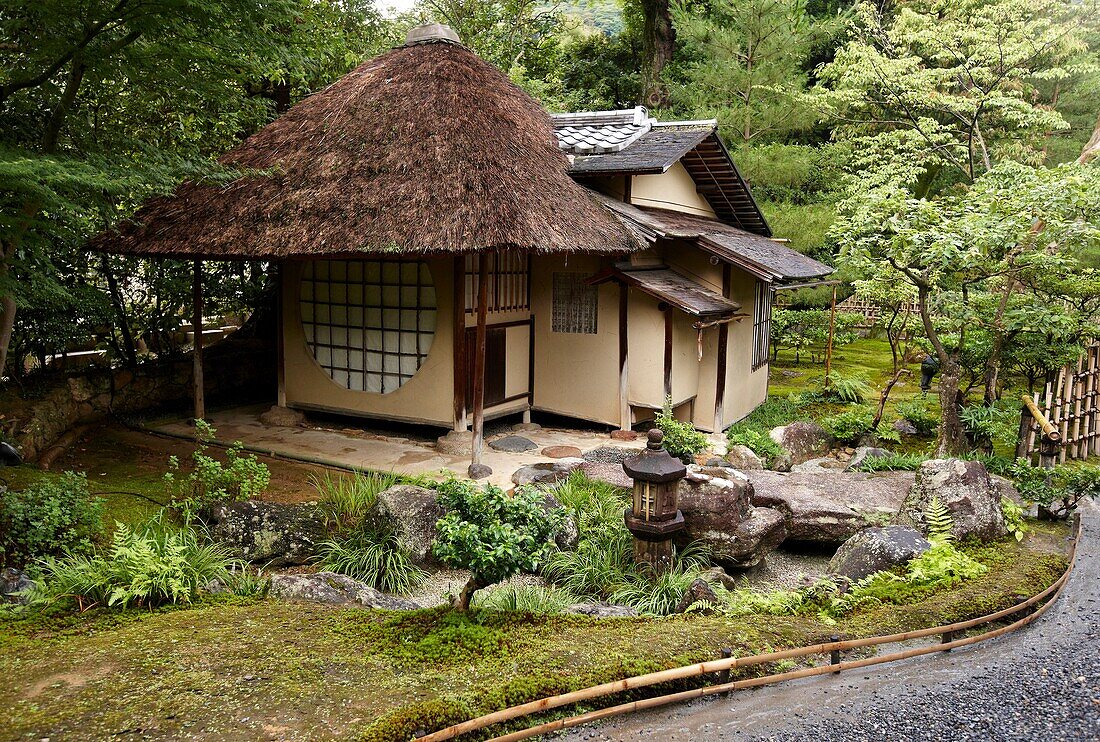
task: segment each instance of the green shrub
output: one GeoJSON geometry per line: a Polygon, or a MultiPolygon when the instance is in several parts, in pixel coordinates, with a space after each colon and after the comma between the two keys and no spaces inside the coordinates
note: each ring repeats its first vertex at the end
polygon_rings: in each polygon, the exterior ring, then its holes
{"type": "Polygon", "coordinates": [[[768,432],[764,432],[748,428],[737,428],[731,427],[727,434],[727,439],[730,446],[743,445],[750,449],[764,461],[765,468],[773,465],[775,461],[786,453],[782,445],[771,438],[768,432]]]}
{"type": "Polygon", "coordinates": [[[0,565],[24,567],[41,557],[64,554],[81,555],[91,553],[95,545],[103,536],[103,500],[90,496],[85,475],[72,472],[66,472],[58,477],[43,477],[20,492],[4,492],[0,500],[0,565]]]}
{"type": "Polygon", "coordinates": [[[820,423],[827,433],[838,442],[849,444],[857,443],[859,439],[874,432],[871,428],[875,412],[869,407],[853,407],[842,412],[823,418],[820,423]]]}
{"type": "Polygon", "coordinates": [[[1024,510],[1012,500],[1007,497],[1002,497],[1000,503],[1006,526],[1009,532],[1014,536],[1017,541],[1022,541],[1026,533],[1026,526],[1024,520],[1024,510]]]}
{"type": "Polygon", "coordinates": [[[564,510],[545,508],[545,493],[537,488],[520,487],[510,497],[500,488],[490,484],[480,487],[469,481],[452,479],[439,484],[439,502],[447,514],[437,522],[439,537],[433,547],[433,554],[449,566],[470,570],[471,577],[453,604],[459,610],[466,611],[475,591],[506,579],[522,571],[535,572],[554,551],[553,539],[561,526],[564,510]]]}
{"type": "Polygon", "coordinates": [[[743,419],[730,427],[729,431],[750,429],[766,433],[776,427],[785,425],[802,417],[801,413],[807,404],[800,395],[793,394],[786,397],[770,397],[743,419]]]}
{"type": "Polygon", "coordinates": [[[906,454],[890,453],[889,455],[880,457],[867,457],[855,470],[866,472],[887,471],[916,471],[928,457],[922,454],[906,454]]]}
{"type": "Polygon", "coordinates": [[[270,482],[270,470],[252,454],[243,454],[243,445],[239,440],[226,450],[224,463],[208,455],[206,451],[215,438],[216,430],[205,421],[197,420],[196,427],[199,443],[192,455],[193,470],[182,477],[179,459],[173,455],[169,460],[170,471],[164,475],[165,486],[171,494],[173,503],[183,514],[185,521],[191,521],[201,510],[218,503],[250,499],[264,493],[270,482]]]}
{"type": "Polygon", "coordinates": [[[221,579],[230,594],[241,597],[264,598],[270,589],[270,578],[266,576],[262,570],[257,570],[249,564],[241,562],[230,563],[225,574],[221,579]]]}
{"type": "Polygon", "coordinates": [[[610,602],[635,608],[642,614],[663,616],[672,613],[692,583],[699,577],[701,570],[707,566],[706,554],[698,549],[689,547],[675,555],[674,565],[669,571],[652,575],[645,569],[634,569],[624,572],[623,581],[612,590],[609,597],[610,602]]]}
{"type": "Polygon", "coordinates": [[[327,471],[319,476],[313,475],[309,481],[318,493],[320,505],[327,525],[331,528],[341,531],[353,530],[359,526],[376,503],[378,494],[401,482],[400,477],[394,473],[374,473],[364,474],[356,473],[352,475],[336,474],[327,471]]]}
{"type": "Polygon", "coordinates": [[[934,410],[925,396],[919,396],[904,401],[898,402],[895,408],[897,414],[912,423],[921,435],[927,436],[936,432],[939,424],[939,418],[938,409],[934,410]]]}
{"type": "Polygon", "coordinates": [[[322,542],[319,546],[318,558],[323,569],[343,574],[366,583],[383,592],[406,595],[422,583],[428,573],[413,563],[408,551],[401,544],[395,531],[382,526],[368,528],[361,526],[348,535],[322,542]]]}
{"type": "Polygon", "coordinates": [[[1018,402],[1014,403],[1009,400],[1002,400],[992,405],[971,405],[961,408],[960,418],[970,439],[976,446],[990,448],[995,444],[1014,447],[1018,434],[1020,414],[1018,402]]]}
{"type": "Polygon", "coordinates": [[[663,447],[672,456],[680,459],[685,463],[693,463],[695,455],[706,451],[710,446],[705,434],[695,429],[692,423],[679,421],[673,415],[671,409],[671,399],[666,399],[664,409],[657,415],[655,423],[657,428],[663,432],[663,447]]]}
{"type": "Polygon", "coordinates": [[[843,403],[856,404],[862,404],[873,392],[866,379],[856,376],[846,376],[833,372],[829,378],[830,385],[827,391],[828,395],[843,403]]]}
{"type": "Polygon", "coordinates": [[[1100,466],[1059,465],[1049,470],[1033,466],[1021,458],[1011,467],[1009,474],[1025,502],[1038,505],[1049,515],[1058,518],[1067,518],[1085,499],[1096,499],[1100,494],[1100,466]]]}
{"type": "Polygon", "coordinates": [[[552,586],[530,585],[500,586],[484,591],[473,603],[478,608],[545,615],[561,614],[570,606],[579,602],[579,598],[566,590],[552,586]]]}
{"type": "Polygon", "coordinates": [[[153,607],[168,603],[187,603],[193,600],[201,589],[214,579],[224,579],[230,562],[223,550],[206,542],[196,529],[187,525],[180,527],[172,525],[162,512],[143,526],[132,528],[118,522],[111,545],[103,553],[91,556],[48,557],[41,562],[41,581],[29,596],[33,603],[48,603],[60,600],[73,600],[82,611],[93,606],[126,607],[153,607]]]}

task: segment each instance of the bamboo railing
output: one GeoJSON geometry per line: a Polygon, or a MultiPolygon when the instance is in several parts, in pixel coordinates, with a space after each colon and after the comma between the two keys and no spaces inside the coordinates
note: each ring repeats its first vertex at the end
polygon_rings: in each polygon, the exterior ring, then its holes
{"type": "Polygon", "coordinates": [[[889,635],[830,642],[746,657],[729,657],[632,677],[522,704],[481,716],[420,737],[420,742],[443,742],[477,730],[533,714],[662,683],[716,674],[725,679],[716,684],[634,701],[548,722],[493,738],[492,742],[512,742],[573,727],[614,716],[738,690],[887,663],[975,644],[1007,634],[1029,624],[1047,611],[1061,593],[1073,569],[1081,528],[1079,517],[1075,522],[1067,568],[1055,582],[1039,593],[1008,608],[983,616],[946,625],[889,635]],[[814,655],[828,655],[830,663],[797,670],[729,682],[728,673],[736,669],[799,658],[814,655]],[[841,661],[841,653],[855,649],[905,642],[934,636],[942,637],[939,643],[855,660],[841,661]],[[1027,610],[1024,616],[1004,626],[972,636],[954,638],[961,633],[1008,617],[1027,610]]]}
{"type": "MultiPolygon", "coordinates": [[[[1032,398],[1033,406],[1041,411],[1060,436],[1061,447],[1057,454],[1058,462],[1063,463],[1068,459],[1083,459],[1100,456],[1100,342],[1087,348],[1075,364],[1068,365],[1059,370],[1053,381],[1047,383],[1042,393],[1036,393],[1032,398]]],[[[1017,455],[1030,458],[1037,451],[1042,455],[1043,432],[1037,425],[1031,424],[1025,430],[1023,419],[1021,425],[1022,435],[1017,455]]],[[[1032,420],[1039,419],[1032,413],[1032,420]]]]}

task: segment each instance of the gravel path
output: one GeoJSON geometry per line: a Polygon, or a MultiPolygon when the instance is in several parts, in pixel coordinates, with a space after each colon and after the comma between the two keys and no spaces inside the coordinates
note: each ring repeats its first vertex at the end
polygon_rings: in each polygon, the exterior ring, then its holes
{"type": "Polygon", "coordinates": [[[726,699],[705,701],[626,717],[602,726],[576,730],[561,738],[568,740],[660,739],[665,740],[869,740],[1067,740],[1100,740],[1100,509],[1094,506],[1082,510],[1084,527],[1075,570],[1059,602],[1034,624],[1005,637],[955,651],[852,672],[737,693],[726,699]]]}

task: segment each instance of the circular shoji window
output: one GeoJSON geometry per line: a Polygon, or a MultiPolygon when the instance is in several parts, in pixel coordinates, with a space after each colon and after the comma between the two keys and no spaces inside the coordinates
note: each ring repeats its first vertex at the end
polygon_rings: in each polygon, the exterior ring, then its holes
{"type": "Polygon", "coordinates": [[[300,311],[307,344],[318,363],[337,384],[351,390],[386,394],[396,390],[415,375],[428,354],[434,337],[436,321],[436,293],[428,265],[422,262],[376,261],[313,261],[305,265],[300,287],[300,311]]]}

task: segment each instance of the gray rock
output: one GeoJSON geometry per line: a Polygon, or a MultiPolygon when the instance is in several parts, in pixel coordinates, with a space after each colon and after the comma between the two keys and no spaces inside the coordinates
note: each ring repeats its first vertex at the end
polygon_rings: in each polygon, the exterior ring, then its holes
{"type": "Polygon", "coordinates": [[[20,570],[8,567],[0,575],[0,603],[12,603],[23,604],[27,602],[25,593],[34,587],[36,583],[20,570]]]}
{"type": "Polygon", "coordinates": [[[743,471],[761,470],[765,469],[763,460],[758,456],[751,449],[746,446],[738,444],[731,447],[725,457],[728,466],[743,471]]]}
{"type": "Polygon", "coordinates": [[[343,606],[352,606],[384,610],[413,610],[421,607],[410,601],[383,593],[363,583],[345,575],[331,572],[320,572],[304,574],[281,574],[272,576],[269,595],[286,600],[293,600],[343,606]]]}
{"type": "Polygon", "coordinates": [[[436,448],[439,453],[450,456],[470,456],[472,451],[472,433],[468,431],[454,431],[452,430],[437,439],[436,448]]]}
{"type": "Polygon", "coordinates": [[[493,471],[492,468],[485,464],[481,463],[473,463],[468,466],[467,472],[469,477],[476,480],[480,479],[484,479],[492,475],[493,471]]]}
{"type": "Polygon", "coordinates": [[[212,539],[226,547],[232,557],[250,562],[268,564],[275,567],[304,564],[316,554],[317,545],[327,537],[327,530],[322,513],[316,505],[308,504],[291,505],[252,500],[214,505],[201,515],[208,526],[212,539]]]}
{"type": "Polygon", "coordinates": [[[629,488],[633,487],[633,481],[628,477],[620,464],[586,462],[581,466],[581,470],[591,479],[598,481],[602,481],[616,487],[629,488]]]}
{"type": "Polygon", "coordinates": [[[700,573],[700,578],[705,580],[712,585],[716,585],[728,590],[733,590],[737,588],[737,580],[720,567],[712,567],[700,573]]]}
{"type": "Polygon", "coordinates": [[[631,607],[599,602],[593,603],[581,603],[572,605],[565,609],[564,613],[589,616],[596,618],[616,618],[635,617],[639,615],[637,610],[631,607]]]}
{"type": "Polygon", "coordinates": [[[928,531],[924,515],[934,497],[951,512],[953,522],[952,533],[956,539],[976,538],[983,541],[997,540],[1005,537],[1008,533],[1000,503],[1001,492],[981,462],[955,459],[935,459],[924,462],[916,474],[916,479],[908,496],[903,503],[901,514],[903,520],[924,533],[928,531]]]}
{"type": "Polygon", "coordinates": [[[438,502],[438,494],[435,490],[411,485],[395,485],[379,493],[375,505],[367,515],[367,520],[374,525],[393,528],[400,543],[408,552],[413,563],[422,567],[436,567],[440,564],[432,555],[432,548],[437,536],[436,525],[446,512],[438,502]]]}
{"type": "Polygon", "coordinates": [[[696,578],[684,593],[676,607],[673,609],[673,613],[682,613],[688,610],[692,606],[698,604],[704,604],[708,606],[714,606],[718,604],[719,600],[709,582],[702,578],[696,578]]]}
{"type": "Polygon", "coordinates": [[[892,425],[892,429],[904,436],[915,436],[919,434],[919,431],[913,423],[907,419],[903,418],[897,418],[892,425]]]}
{"type": "Polygon", "coordinates": [[[907,563],[929,549],[932,545],[917,530],[904,526],[888,526],[881,528],[868,528],[849,538],[838,550],[830,562],[829,567],[830,572],[853,580],[859,580],[877,572],[907,563]]]}
{"type": "Polygon", "coordinates": [[[873,458],[885,458],[891,455],[889,451],[881,448],[864,446],[857,448],[847,466],[847,471],[851,471],[855,470],[867,460],[873,458]]]}
{"type": "MultiPolygon", "coordinates": [[[[579,530],[573,518],[567,510],[561,526],[555,537],[555,543],[560,550],[571,550],[576,548],[579,538],[579,530]]],[[[551,494],[546,492],[543,502],[543,508],[547,511],[562,510],[564,506],[551,494]]]]}
{"type": "Polygon", "coordinates": [[[882,524],[882,520],[892,518],[905,499],[913,481],[912,472],[797,472],[785,473],[762,471],[748,474],[754,487],[752,501],[755,506],[775,508],[786,517],[789,539],[826,544],[839,544],[866,527],[882,524]]]}
{"type": "Polygon", "coordinates": [[[511,478],[513,483],[518,486],[537,484],[546,485],[551,485],[568,478],[571,473],[579,468],[585,463],[583,459],[577,458],[565,458],[550,462],[544,462],[522,467],[514,472],[511,478]]]}
{"type": "Polygon", "coordinates": [[[637,455],[641,452],[641,449],[621,446],[600,446],[589,451],[583,454],[584,460],[589,462],[615,464],[621,465],[627,459],[637,455]]]}
{"type": "Polygon", "coordinates": [[[537,444],[525,437],[517,435],[509,435],[489,442],[489,447],[498,451],[512,453],[520,453],[538,448],[537,444]]]}
{"type": "Polygon", "coordinates": [[[823,456],[830,450],[830,438],[824,429],[815,422],[799,421],[772,429],[769,434],[774,441],[780,444],[789,455],[791,465],[799,464],[809,460],[823,456]]]}
{"type": "Polygon", "coordinates": [[[727,463],[725,459],[715,456],[710,456],[706,461],[705,465],[709,467],[726,467],[727,463]]]}
{"type": "Polygon", "coordinates": [[[830,472],[843,470],[845,465],[836,459],[827,457],[821,457],[806,461],[802,463],[793,465],[790,469],[791,472],[830,472]]]}

